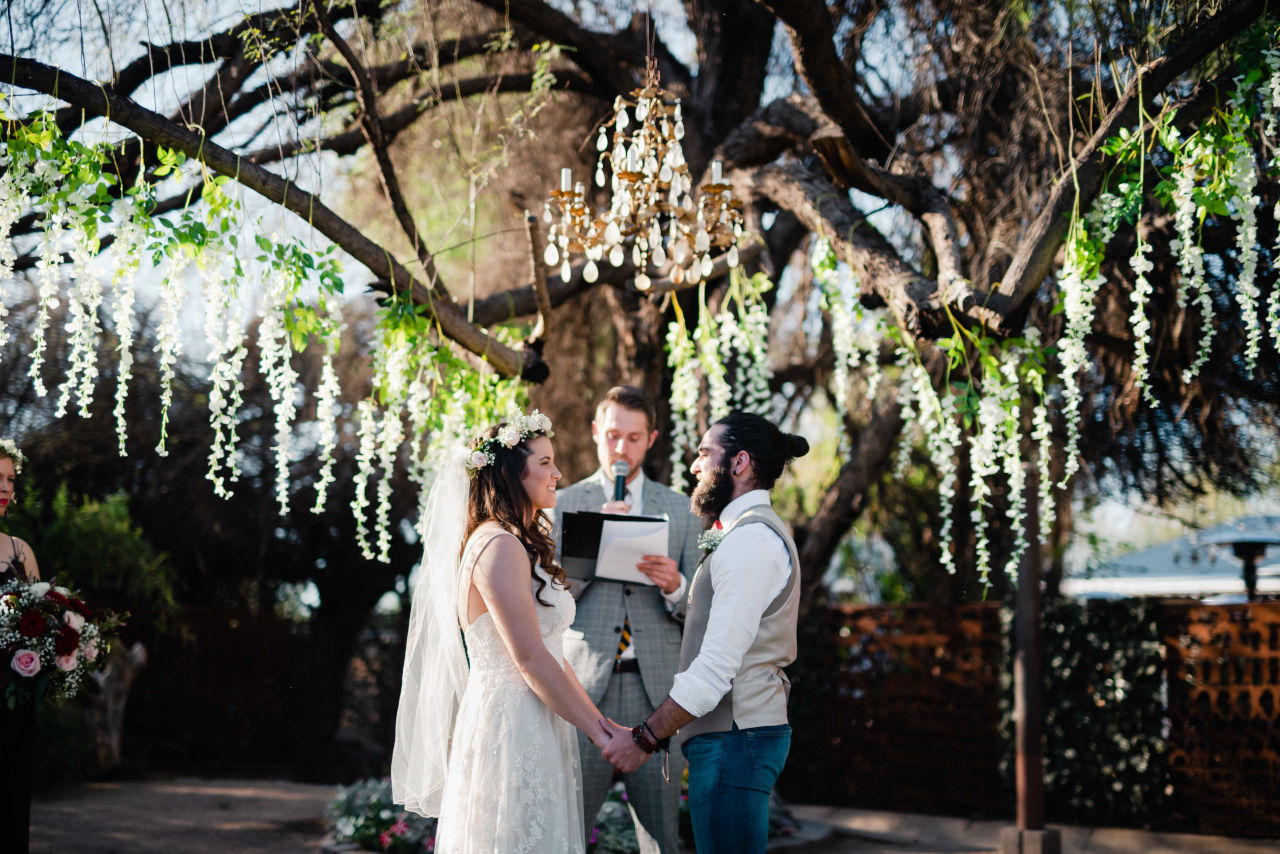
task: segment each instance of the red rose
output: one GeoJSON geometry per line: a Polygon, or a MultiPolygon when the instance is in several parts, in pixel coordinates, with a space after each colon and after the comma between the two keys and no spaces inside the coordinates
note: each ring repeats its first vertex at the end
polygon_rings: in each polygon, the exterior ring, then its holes
{"type": "Polygon", "coordinates": [[[91,615],[91,610],[87,604],[77,597],[72,596],[70,600],[70,607],[72,608],[82,616],[88,619],[91,615]]]}
{"type": "Polygon", "coordinates": [[[55,640],[55,649],[58,655],[64,656],[72,653],[78,648],[80,640],[80,633],[68,625],[63,625],[58,631],[55,640]]]}
{"type": "Polygon", "coordinates": [[[46,599],[56,602],[64,608],[70,607],[71,604],[67,597],[55,590],[51,589],[45,596],[46,599]]]}
{"type": "Polygon", "coordinates": [[[30,638],[36,638],[41,636],[45,630],[47,624],[45,618],[36,612],[29,610],[22,614],[18,622],[18,630],[20,634],[30,638]]]}

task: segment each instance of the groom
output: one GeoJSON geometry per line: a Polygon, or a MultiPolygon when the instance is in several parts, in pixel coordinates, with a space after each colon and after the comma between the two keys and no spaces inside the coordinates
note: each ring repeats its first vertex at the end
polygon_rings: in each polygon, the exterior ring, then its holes
{"type": "MultiPolygon", "coordinates": [[[[678,664],[687,580],[694,572],[698,560],[697,539],[702,527],[690,512],[688,497],[645,477],[641,464],[657,437],[655,407],[638,387],[620,386],[609,390],[597,408],[591,429],[601,467],[595,474],[558,492],[554,537],[559,543],[563,512],[586,511],[669,517],[667,554],[645,556],[637,566],[654,584],[622,584],[611,581],[576,582],[577,615],[564,640],[566,657],[591,699],[607,717],[626,721],[647,717],[669,691],[678,664]],[[620,461],[626,470],[624,499],[616,501],[612,467],[620,461]]],[[[679,854],[679,771],[666,781],[657,762],[622,776],[641,854],[679,854]]],[[[614,769],[583,734],[579,732],[585,828],[588,838],[613,781],[614,769]]]]}
{"type": "Polygon", "coordinates": [[[796,659],[800,569],[796,546],[784,522],[772,511],[768,492],[788,461],[809,451],[805,438],[783,432],[759,415],[736,411],[714,424],[702,438],[692,470],[699,480],[690,504],[697,514],[717,521],[704,538],[707,553],[690,586],[680,667],[669,695],[652,714],[630,730],[610,722],[604,728],[614,736],[602,754],[624,773],[642,765],[657,750],[665,750],[678,729],[689,765],[689,803],[698,854],[751,854],[766,851],[769,795],[789,752],[791,730],[787,720],[788,680],[782,669],[796,659]]]}

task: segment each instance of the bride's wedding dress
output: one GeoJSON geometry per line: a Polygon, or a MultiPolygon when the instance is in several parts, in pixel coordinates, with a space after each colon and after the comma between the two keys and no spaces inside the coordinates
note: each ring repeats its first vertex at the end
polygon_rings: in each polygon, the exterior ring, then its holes
{"type": "MultiPolygon", "coordinates": [[[[584,843],[577,741],[572,725],[549,709],[526,684],[506,648],[490,613],[486,611],[464,629],[470,671],[455,724],[435,847],[436,854],[584,854],[584,843]]],[[[570,592],[556,585],[539,566],[534,569],[546,583],[540,595],[551,607],[536,604],[542,639],[557,662],[564,663],[562,636],[575,617],[575,604],[570,592]]],[[[477,557],[494,536],[513,536],[506,532],[488,529],[474,533],[461,560],[460,589],[467,592],[477,557]]]]}

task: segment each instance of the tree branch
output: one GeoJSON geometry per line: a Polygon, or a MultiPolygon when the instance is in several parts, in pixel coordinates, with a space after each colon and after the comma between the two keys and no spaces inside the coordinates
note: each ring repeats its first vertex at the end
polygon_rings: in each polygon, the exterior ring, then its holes
{"type": "Polygon", "coordinates": [[[784,25],[791,41],[797,69],[823,109],[855,147],[877,160],[884,160],[890,153],[892,145],[885,132],[872,117],[857,91],[852,74],[842,62],[835,48],[831,17],[823,0],[758,0],[762,5],[771,10],[784,25]]]}
{"type": "Polygon", "coordinates": [[[384,192],[398,221],[422,267],[430,288],[440,297],[451,299],[436,269],[432,253],[428,250],[404,199],[396,171],[389,154],[389,141],[384,131],[377,104],[378,94],[361,60],[335,29],[325,9],[325,0],[312,0],[321,30],[342,56],[356,82],[356,95],[361,111],[361,127],[375,155],[384,192]]]}
{"type": "Polygon", "coordinates": [[[524,375],[529,368],[521,354],[466,321],[455,304],[434,296],[386,250],[372,241],[313,196],[283,178],[209,140],[204,135],[178,125],[136,103],[60,69],[14,56],[0,54],[0,65],[11,69],[10,82],[15,86],[44,93],[127,128],[155,144],[174,148],[298,215],[376,274],[386,279],[396,293],[407,293],[415,303],[427,305],[446,336],[490,363],[499,372],[508,376],[524,375]]]}
{"type": "MultiPolygon", "coordinates": [[[[475,0],[480,4],[559,44],[572,48],[571,58],[591,80],[612,94],[625,95],[638,86],[645,67],[644,45],[615,35],[600,34],[586,29],[569,17],[540,0],[475,0]]],[[[664,85],[688,92],[693,77],[667,53],[662,67],[668,78],[664,85]]]]}
{"type": "Polygon", "coordinates": [[[950,333],[950,322],[936,299],[936,284],[907,265],[888,242],[860,216],[843,192],[828,179],[796,163],[759,169],[743,178],[744,190],[735,189],[735,195],[748,190],[752,194],[766,197],[794,214],[812,231],[829,240],[838,257],[850,266],[860,282],[862,302],[870,307],[887,306],[907,329],[926,338],[950,333]]]}
{"type": "Polygon", "coordinates": [[[1254,22],[1268,7],[1267,0],[1236,0],[1189,34],[1181,45],[1139,69],[1121,97],[1069,168],[1058,180],[1041,212],[1022,241],[999,288],[1017,312],[1037,292],[1051,270],[1058,250],[1065,238],[1069,227],[1069,213],[1075,207],[1086,209],[1100,188],[1103,172],[1102,145],[1122,127],[1131,126],[1139,120],[1139,105],[1144,112],[1151,110],[1166,88],[1229,39],[1239,34],[1254,22]]]}
{"type": "MultiPolygon", "coordinates": [[[[490,75],[458,81],[436,93],[423,94],[407,105],[382,117],[382,128],[388,144],[400,133],[428,111],[444,103],[463,99],[487,92],[527,92],[531,90],[534,76],[530,73],[515,75],[490,75]]],[[[354,154],[363,147],[365,136],[360,128],[351,128],[323,139],[300,139],[258,149],[247,154],[247,158],[259,164],[273,162],[316,151],[332,151],[340,155],[354,154]]],[[[556,89],[594,95],[594,85],[579,75],[561,75],[556,77],[556,89]]]]}

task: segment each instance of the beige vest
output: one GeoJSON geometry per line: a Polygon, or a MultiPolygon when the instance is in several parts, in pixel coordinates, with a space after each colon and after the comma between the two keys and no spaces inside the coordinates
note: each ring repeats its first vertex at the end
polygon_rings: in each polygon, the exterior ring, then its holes
{"type": "MultiPolygon", "coordinates": [[[[767,505],[757,505],[748,509],[724,534],[746,524],[766,524],[782,538],[790,554],[791,572],[785,587],[764,611],[757,634],[732,681],[731,689],[711,712],[691,722],[680,730],[680,739],[685,740],[701,733],[730,731],[735,723],[741,729],[787,723],[787,705],[790,683],[782,668],[794,661],[797,653],[796,629],[799,609],[800,563],[795,544],[785,524],[767,505]]],[[[686,670],[700,651],[715,596],[709,565],[721,556],[713,551],[699,568],[690,586],[681,655],[680,671],[686,670]]]]}

